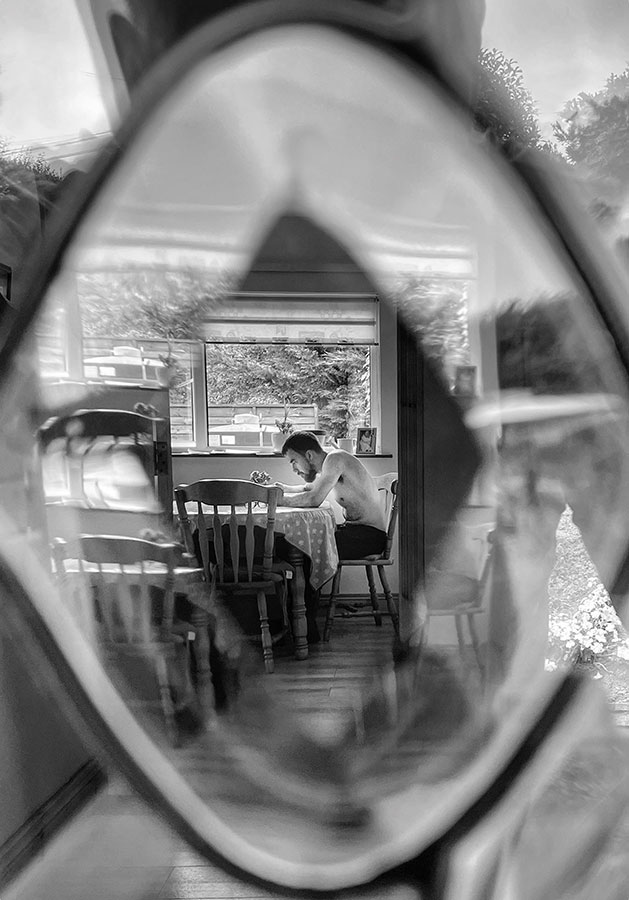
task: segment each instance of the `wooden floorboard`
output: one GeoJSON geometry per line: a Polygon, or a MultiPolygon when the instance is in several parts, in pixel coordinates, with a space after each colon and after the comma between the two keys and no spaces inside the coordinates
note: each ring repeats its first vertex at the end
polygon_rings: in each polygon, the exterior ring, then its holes
{"type": "MultiPolygon", "coordinates": [[[[370,690],[384,668],[391,668],[394,632],[391,621],[385,617],[380,627],[372,619],[363,617],[349,618],[338,617],[334,623],[330,641],[310,645],[308,660],[297,661],[288,648],[281,648],[275,655],[275,671],[268,679],[269,688],[278,701],[292,711],[305,728],[323,735],[337,732],[351,724],[364,693],[370,690]]],[[[319,627],[323,633],[323,620],[319,627]]]]}
{"type": "MultiPolygon", "coordinates": [[[[120,781],[115,781],[63,831],[17,881],[3,893],[3,900],[136,900],[214,900],[218,898],[279,900],[279,894],[230,875],[195,852],[120,781]]],[[[264,675],[259,647],[259,671],[254,674],[285,709],[311,733],[332,735],[338,729],[358,721],[357,712],[366,693],[392,669],[393,627],[387,617],[380,628],[369,618],[336,619],[330,642],[312,645],[308,660],[296,661],[289,648],[275,647],[275,673],[264,675]]],[[[233,783],[233,760],[227,747],[223,752],[203,741],[180,752],[198,779],[225,779],[229,794],[237,796],[233,783]]],[[[385,779],[407,766],[412,768],[427,747],[422,735],[410,732],[393,757],[382,757],[381,775],[385,779]]],[[[245,783],[240,786],[250,829],[269,830],[269,813],[263,790],[253,795],[245,783]]],[[[325,822],[308,821],[301,812],[294,822],[297,840],[313,840],[318,830],[336,852],[344,845],[325,822]]],[[[395,889],[378,888],[378,900],[398,896],[395,889]]],[[[403,896],[411,900],[420,895],[405,887],[403,896]]],[[[295,891],[294,898],[304,895],[295,891]]]]}
{"type": "MultiPolygon", "coordinates": [[[[281,897],[302,898],[303,892],[278,892],[240,879],[196,852],[143,802],[133,792],[130,786],[114,776],[107,787],[60,832],[30,865],[3,892],[2,900],[185,900],[277,900],[281,897]]],[[[312,646],[309,659],[298,663],[287,649],[276,648],[276,673],[266,676],[261,665],[256,676],[272,689],[278,700],[315,729],[330,727],[330,723],[354,714],[350,699],[366,689],[391,665],[392,629],[387,619],[379,629],[369,619],[337,620],[330,643],[312,646]]],[[[383,756],[380,765],[381,777],[393,779],[416,766],[434,747],[426,738],[425,720],[418,729],[411,728],[393,754],[383,756]]],[[[201,745],[186,750],[188,762],[202,778],[205,773],[230,775],[232,762],[229,752],[209,752],[201,745]]],[[[420,893],[407,885],[393,885],[389,888],[381,886],[362,900],[420,900],[420,893]]],[[[249,799],[252,827],[266,828],[268,817],[263,795],[249,799]]],[[[441,648],[441,656],[463,672],[456,648],[441,648]]],[[[472,659],[464,677],[473,697],[477,678],[472,659]]],[[[313,829],[306,819],[301,826],[305,840],[310,837],[313,829]]]]}

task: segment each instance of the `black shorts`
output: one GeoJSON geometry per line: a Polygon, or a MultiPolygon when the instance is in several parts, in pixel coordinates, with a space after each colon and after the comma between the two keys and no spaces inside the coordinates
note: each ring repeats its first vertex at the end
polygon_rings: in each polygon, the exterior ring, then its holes
{"type": "Polygon", "coordinates": [[[382,553],[385,547],[386,537],[386,532],[372,526],[349,523],[345,523],[336,527],[335,538],[340,559],[360,559],[364,557],[382,553]]]}

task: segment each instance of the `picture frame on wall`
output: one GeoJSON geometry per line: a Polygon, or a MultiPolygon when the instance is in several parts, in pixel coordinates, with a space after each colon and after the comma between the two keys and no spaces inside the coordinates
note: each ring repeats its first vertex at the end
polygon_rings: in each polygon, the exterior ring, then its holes
{"type": "Polygon", "coordinates": [[[377,433],[377,428],[373,427],[363,427],[357,428],[356,437],[356,449],[355,451],[357,455],[373,455],[376,453],[377,433]]]}

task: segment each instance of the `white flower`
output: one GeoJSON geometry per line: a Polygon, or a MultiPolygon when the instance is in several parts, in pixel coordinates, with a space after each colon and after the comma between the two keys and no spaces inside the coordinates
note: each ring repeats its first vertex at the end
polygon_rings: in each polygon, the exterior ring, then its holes
{"type": "Polygon", "coordinates": [[[620,658],[625,660],[629,660],[629,646],[626,642],[620,645],[619,645],[616,651],[616,655],[620,658]]]}

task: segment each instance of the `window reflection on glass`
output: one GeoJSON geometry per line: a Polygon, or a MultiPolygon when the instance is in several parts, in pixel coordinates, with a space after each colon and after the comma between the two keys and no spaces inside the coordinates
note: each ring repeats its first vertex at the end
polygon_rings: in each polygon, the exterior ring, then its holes
{"type": "Polygon", "coordinates": [[[627,143],[627,106],[629,102],[629,75],[624,40],[629,24],[629,12],[624,2],[610,3],[602,16],[591,16],[587,3],[578,4],[568,19],[559,6],[536,3],[525,11],[516,0],[488,0],[483,28],[479,88],[475,103],[475,115],[482,128],[499,144],[510,142],[512,148],[534,149],[556,165],[558,178],[566,178],[583,203],[582,215],[591,217],[617,254],[623,266],[627,266],[627,212],[625,200],[629,177],[627,143]],[[587,45],[589,49],[587,58],[576,58],[570,47],[587,45]],[[503,100],[504,108],[500,117],[491,105],[503,100]],[[543,34],[543,42],[536,37],[543,34]]]}

